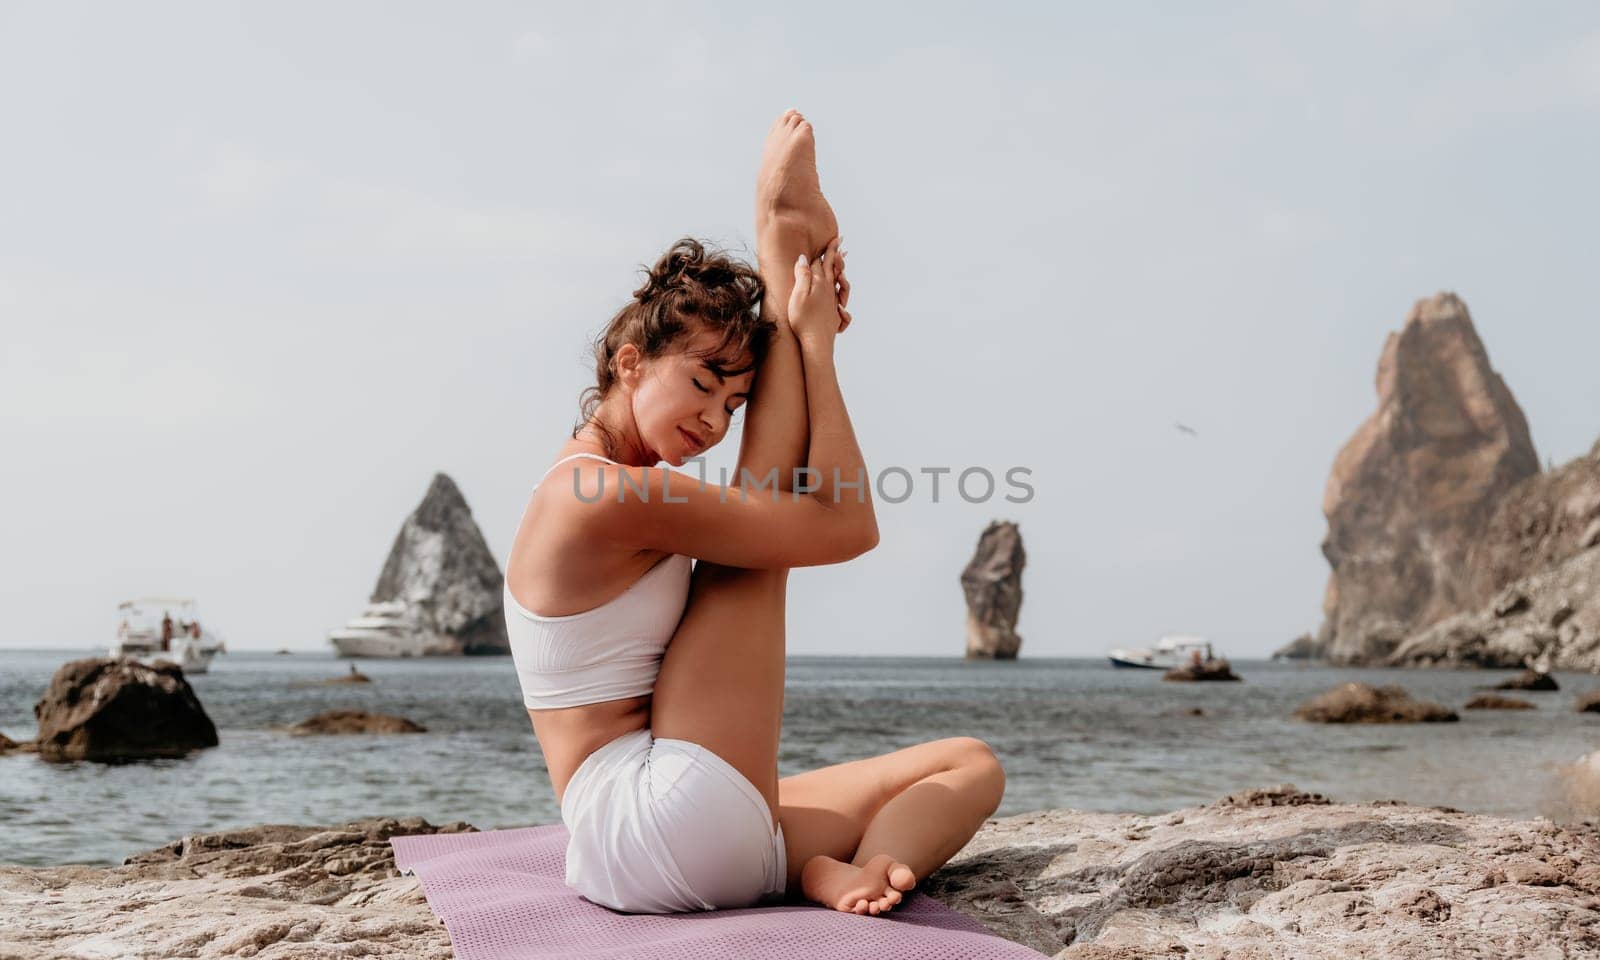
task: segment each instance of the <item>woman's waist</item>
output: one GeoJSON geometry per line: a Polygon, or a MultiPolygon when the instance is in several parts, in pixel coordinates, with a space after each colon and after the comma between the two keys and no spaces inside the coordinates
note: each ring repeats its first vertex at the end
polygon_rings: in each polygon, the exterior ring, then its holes
{"type": "Polygon", "coordinates": [[[567,786],[583,763],[597,750],[627,734],[650,728],[651,696],[642,696],[564,708],[528,710],[545,759],[547,768],[558,803],[563,799],[567,786]]]}

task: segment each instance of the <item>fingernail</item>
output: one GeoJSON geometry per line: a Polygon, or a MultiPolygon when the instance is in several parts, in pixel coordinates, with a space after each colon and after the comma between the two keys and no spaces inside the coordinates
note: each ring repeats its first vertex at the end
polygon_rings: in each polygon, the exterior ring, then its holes
{"type": "Polygon", "coordinates": [[[809,262],[807,257],[803,252],[799,257],[797,262],[799,266],[803,267],[808,266],[809,262]]]}

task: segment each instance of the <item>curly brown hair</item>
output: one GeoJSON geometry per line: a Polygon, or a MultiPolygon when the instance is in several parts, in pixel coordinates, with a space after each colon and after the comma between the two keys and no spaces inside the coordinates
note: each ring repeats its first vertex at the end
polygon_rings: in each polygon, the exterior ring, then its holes
{"type": "Polygon", "coordinates": [[[596,383],[581,393],[579,419],[573,429],[574,438],[591,419],[616,382],[615,356],[624,344],[633,343],[645,359],[663,355],[681,341],[705,329],[721,333],[716,345],[701,355],[709,367],[722,376],[732,376],[760,366],[766,355],[776,324],[759,313],[765,288],[755,268],[687,236],[675,242],[647,273],[646,279],[594,340],[596,383]],[[749,365],[733,366],[748,354],[753,359],[749,365]]]}

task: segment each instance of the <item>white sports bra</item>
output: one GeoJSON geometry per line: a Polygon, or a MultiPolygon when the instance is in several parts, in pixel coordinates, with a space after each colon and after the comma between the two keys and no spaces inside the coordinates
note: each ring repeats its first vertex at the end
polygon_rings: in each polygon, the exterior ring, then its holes
{"type": "MultiPolygon", "coordinates": [[[[527,709],[537,709],[575,706],[651,694],[662,657],[685,608],[689,591],[692,558],[674,553],[662,559],[615,598],[588,610],[565,616],[541,616],[521,607],[506,584],[502,592],[510,647],[527,709]]],[[[579,453],[558,460],[550,469],[578,457],[590,457],[610,463],[616,462],[592,453],[579,453]]]]}

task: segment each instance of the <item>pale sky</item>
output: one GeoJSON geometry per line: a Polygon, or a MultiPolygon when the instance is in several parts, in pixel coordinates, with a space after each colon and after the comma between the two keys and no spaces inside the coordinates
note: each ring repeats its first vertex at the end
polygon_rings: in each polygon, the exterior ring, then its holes
{"type": "MultiPolygon", "coordinates": [[[[1416,299],[1449,288],[1466,299],[1491,357],[1526,411],[1541,460],[1578,456],[1600,436],[1600,282],[1593,229],[1600,216],[1600,6],[1420,2],[1241,4],[1224,13],[1173,4],[905,5],[897,15],[857,4],[790,5],[769,14],[744,5],[314,4],[0,4],[0,543],[0,646],[94,649],[110,642],[116,602],[142,593],[188,593],[234,649],[325,648],[325,632],[360,610],[398,527],[438,470],[455,477],[502,565],[527,493],[568,433],[591,370],[585,347],[668,243],[686,233],[749,251],[753,180],[764,130],[789,105],[815,122],[822,176],[851,252],[855,322],[837,346],[841,383],[870,467],[1031,468],[1030,504],[931,502],[925,486],[903,505],[880,504],[881,546],[861,559],[791,577],[790,652],[960,655],[964,642],[960,570],[990,518],[1018,520],[1028,554],[1020,628],[1024,656],[1095,655],[1171,632],[1205,633],[1232,656],[1260,655],[1319,623],[1323,582],[1321,492],[1335,452],[1372,408],[1380,345],[1416,299]]],[[[731,465],[738,443],[730,436],[711,463],[731,465]]]]}

